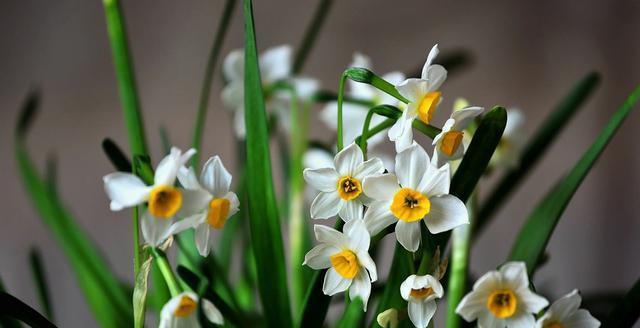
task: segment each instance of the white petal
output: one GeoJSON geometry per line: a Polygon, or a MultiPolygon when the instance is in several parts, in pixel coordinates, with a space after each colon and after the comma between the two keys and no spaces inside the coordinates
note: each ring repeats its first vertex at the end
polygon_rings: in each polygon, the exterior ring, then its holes
{"type": "Polygon", "coordinates": [[[451,117],[455,122],[453,129],[457,131],[462,131],[468,127],[473,120],[484,112],[484,108],[475,106],[471,107],[467,107],[453,112],[451,117]]]}
{"type": "Polygon", "coordinates": [[[314,225],[314,231],[316,239],[319,243],[324,243],[332,245],[341,248],[348,244],[347,237],[342,233],[332,228],[322,225],[314,225]]]}
{"type": "Polygon", "coordinates": [[[395,174],[391,173],[387,173],[385,174],[375,175],[367,177],[363,182],[363,192],[369,197],[375,200],[384,201],[393,199],[395,194],[400,188],[398,184],[398,180],[395,174]]]}
{"type": "Polygon", "coordinates": [[[357,252],[368,251],[370,243],[370,236],[363,220],[351,220],[346,223],[343,228],[344,234],[348,239],[348,248],[357,252]]]}
{"type": "Polygon", "coordinates": [[[432,234],[435,234],[450,230],[461,225],[469,223],[468,213],[464,203],[456,197],[451,195],[444,195],[430,198],[431,206],[430,211],[423,220],[432,234]]]}
{"type": "Polygon", "coordinates": [[[352,301],[359,297],[363,302],[363,310],[366,312],[368,300],[371,292],[371,282],[368,275],[365,270],[360,270],[357,275],[354,279],[349,289],[349,296],[352,301]]]}
{"type": "Polygon", "coordinates": [[[186,168],[186,167],[179,168],[177,176],[178,180],[182,186],[187,189],[202,189],[196,175],[193,167],[186,168]]]}
{"type": "Polygon", "coordinates": [[[340,211],[339,212],[339,216],[346,222],[353,220],[362,220],[364,207],[362,203],[357,199],[353,199],[355,200],[345,201],[340,211]]]}
{"type": "MultiPolygon", "coordinates": [[[[367,115],[368,110],[369,109],[361,105],[348,103],[343,103],[343,108],[342,112],[343,118],[343,141],[345,144],[349,144],[355,141],[355,138],[361,134],[364,121],[367,115]]],[[[337,131],[337,121],[338,117],[337,112],[337,102],[329,102],[323,109],[320,114],[320,119],[329,127],[335,131],[337,131]]],[[[371,127],[378,122],[376,115],[371,123],[371,127]]],[[[369,145],[372,145],[372,139],[369,139],[369,145]]],[[[374,139],[378,136],[376,135],[374,139]]]]}
{"type": "Polygon", "coordinates": [[[182,204],[177,216],[182,217],[189,216],[194,214],[199,213],[207,209],[212,198],[211,194],[207,191],[202,189],[180,189],[182,196],[182,204]]]}
{"type": "Polygon", "coordinates": [[[547,311],[547,313],[553,313],[553,316],[559,320],[559,321],[563,321],[576,311],[577,311],[580,306],[581,302],[581,296],[575,288],[572,292],[562,297],[554,302],[547,311]]]}
{"type": "Polygon", "coordinates": [[[181,165],[180,161],[182,153],[178,148],[173,147],[168,155],[163,158],[158,165],[155,172],[154,181],[154,185],[167,185],[171,186],[174,184],[176,176],[181,165]]]}
{"type": "Polygon", "coordinates": [[[239,106],[236,110],[234,114],[234,120],[233,122],[234,132],[237,138],[241,140],[245,138],[246,134],[245,118],[243,106],[239,106]]]}
{"type": "Polygon", "coordinates": [[[405,126],[402,133],[398,137],[395,141],[395,150],[397,153],[401,152],[411,146],[414,142],[413,135],[413,131],[412,127],[413,119],[409,120],[402,122],[405,126]]]}
{"type": "Polygon", "coordinates": [[[291,47],[287,45],[283,45],[266,50],[263,54],[261,54],[259,59],[262,76],[262,79],[265,84],[269,84],[288,77],[291,73],[291,47]]]}
{"type": "Polygon", "coordinates": [[[477,323],[479,328],[503,328],[507,327],[504,319],[500,319],[494,316],[488,311],[483,311],[478,314],[478,321],[477,323]]]}
{"type": "Polygon", "coordinates": [[[201,185],[205,188],[216,198],[222,197],[229,191],[232,180],[232,176],[224,166],[219,156],[213,156],[207,161],[203,167],[201,175],[201,185]]]}
{"type": "Polygon", "coordinates": [[[303,175],[306,182],[313,188],[322,192],[333,192],[337,190],[337,184],[340,178],[337,171],[331,167],[327,167],[327,168],[309,169],[308,168],[303,171],[303,175]]]}
{"type": "Polygon", "coordinates": [[[333,167],[333,156],[327,150],[317,148],[313,148],[304,153],[303,162],[304,167],[311,169],[325,168],[329,168],[333,167]]]}
{"type": "Polygon", "coordinates": [[[439,143],[439,142],[444,136],[447,132],[450,132],[455,124],[455,120],[450,118],[445,122],[442,128],[440,133],[433,138],[432,145],[435,145],[439,143]]]}
{"type": "Polygon", "coordinates": [[[228,217],[229,218],[236,214],[239,210],[240,203],[239,202],[238,196],[233,192],[228,192],[224,197],[225,199],[229,200],[230,204],[229,210],[228,217]]]}
{"type": "Polygon", "coordinates": [[[356,254],[358,258],[358,260],[361,266],[365,268],[369,273],[371,283],[377,281],[378,276],[377,275],[377,268],[375,263],[369,254],[365,251],[361,251],[356,254]]]}
{"type": "Polygon", "coordinates": [[[146,201],[151,190],[151,187],[146,186],[142,180],[134,175],[128,173],[116,172],[103,177],[105,191],[111,200],[110,207],[112,211],[117,211],[127,207],[135,206],[143,203],[146,201]]]}
{"type": "Polygon", "coordinates": [[[244,85],[242,80],[238,81],[234,81],[229,83],[223,88],[221,97],[224,105],[234,112],[243,107],[244,101],[244,85]]]}
{"type": "Polygon", "coordinates": [[[352,143],[337,154],[334,161],[336,169],[340,176],[354,176],[357,168],[364,162],[362,150],[354,143],[352,143]]]}
{"type": "Polygon", "coordinates": [[[205,212],[196,214],[177,221],[173,223],[169,230],[169,233],[174,235],[184,231],[191,228],[195,228],[200,225],[206,223],[207,218],[205,212]]]}
{"type": "Polygon", "coordinates": [[[173,220],[171,219],[159,219],[154,217],[146,210],[142,217],[141,222],[141,229],[143,237],[147,244],[156,247],[160,245],[163,241],[169,237],[173,220]]]}
{"type": "Polygon", "coordinates": [[[207,319],[211,322],[218,325],[222,325],[224,324],[224,320],[222,315],[220,311],[216,308],[214,304],[209,301],[205,299],[202,299],[202,309],[207,319]]]}
{"type": "Polygon", "coordinates": [[[595,328],[600,327],[600,321],[593,317],[586,309],[580,309],[575,312],[568,318],[562,322],[565,328],[595,328]]]}
{"type": "Polygon", "coordinates": [[[308,266],[313,269],[317,270],[324,269],[331,267],[330,256],[340,252],[341,250],[334,246],[329,244],[321,243],[310,250],[305,256],[303,264],[308,266]]]}
{"type": "Polygon", "coordinates": [[[371,236],[375,236],[388,226],[397,222],[398,220],[392,213],[390,210],[390,201],[378,201],[371,203],[367,211],[364,216],[364,221],[367,228],[371,236]]]}
{"type": "Polygon", "coordinates": [[[210,228],[208,224],[202,224],[197,226],[195,230],[195,243],[197,247],[199,254],[204,257],[208,256],[210,249],[210,228]]]}
{"type": "Polygon", "coordinates": [[[478,318],[481,313],[486,312],[486,308],[488,293],[482,290],[477,290],[474,286],[474,290],[465,295],[458,305],[456,309],[456,313],[462,316],[467,322],[471,322],[477,318],[478,318]]]}
{"type": "Polygon", "coordinates": [[[343,201],[340,197],[337,192],[320,192],[313,201],[311,205],[310,212],[312,219],[327,219],[333,217],[338,214],[341,209],[343,205],[343,201]]]}
{"type": "Polygon", "coordinates": [[[529,282],[526,266],[524,262],[518,262],[508,262],[500,267],[499,271],[502,275],[505,282],[513,289],[528,288],[529,282]]]}
{"type": "Polygon", "coordinates": [[[435,301],[409,301],[408,306],[408,314],[411,321],[415,327],[420,328],[426,328],[431,320],[436,311],[437,307],[435,301]]]}
{"type": "Polygon", "coordinates": [[[428,91],[434,91],[439,89],[442,84],[443,84],[447,77],[447,71],[443,66],[439,65],[431,65],[427,70],[428,91]]]}
{"type": "Polygon", "coordinates": [[[424,149],[415,142],[411,146],[396,155],[396,163],[395,167],[399,182],[402,187],[405,188],[417,189],[427,170],[430,163],[429,157],[424,149]]]}
{"type": "Polygon", "coordinates": [[[527,288],[517,291],[517,296],[524,310],[529,313],[537,313],[546,307],[549,303],[545,298],[534,293],[527,288]]]}
{"type": "Polygon", "coordinates": [[[361,181],[367,177],[376,174],[380,174],[384,172],[384,167],[381,158],[373,158],[366,161],[357,167],[354,173],[355,178],[361,181]]]}
{"type": "Polygon", "coordinates": [[[297,94],[298,98],[304,100],[309,98],[313,96],[319,88],[319,81],[315,79],[303,77],[296,77],[289,80],[295,89],[297,94]]]}
{"type": "Polygon", "coordinates": [[[425,194],[430,197],[448,194],[450,189],[451,173],[450,169],[450,165],[444,164],[436,169],[436,168],[432,163],[428,163],[430,167],[426,176],[421,180],[420,184],[417,189],[425,194]]]}
{"type": "Polygon", "coordinates": [[[409,78],[404,81],[397,86],[396,87],[397,91],[405,98],[411,102],[409,103],[419,103],[422,99],[428,89],[428,81],[421,79],[413,78],[409,78]]]}
{"type": "Polygon", "coordinates": [[[346,279],[336,272],[334,268],[330,267],[327,271],[324,280],[323,287],[323,291],[325,295],[333,296],[338,293],[343,292],[348,289],[352,282],[352,279],[346,279]]]}
{"type": "Polygon", "coordinates": [[[506,324],[510,328],[529,328],[534,327],[535,323],[535,319],[533,315],[532,314],[524,313],[517,313],[511,317],[505,319],[506,324]]]}
{"type": "Polygon", "coordinates": [[[225,58],[223,65],[223,73],[226,79],[230,81],[242,81],[244,77],[244,52],[240,48],[229,53],[225,58]]]}
{"type": "Polygon", "coordinates": [[[427,72],[428,74],[428,68],[432,65],[434,60],[438,56],[439,52],[438,44],[435,44],[430,50],[429,55],[428,53],[427,59],[424,65],[423,66],[421,73],[421,78],[426,80],[428,77],[427,72]]]}
{"type": "Polygon", "coordinates": [[[412,144],[413,140],[413,134],[412,125],[413,121],[417,115],[415,112],[415,104],[409,104],[408,108],[404,110],[402,114],[394,124],[388,131],[388,136],[390,140],[395,142],[396,152],[400,152],[408,147],[412,144]]]}
{"type": "Polygon", "coordinates": [[[403,281],[400,286],[400,293],[402,297],[405,301],[409,301],[410,293],[413,288],[414,284],[414,282],[417,276],[414,274],[412,274],[403,281]]]}
{"type": "Polygon", "coordinates": [[[421,236],[420,225],[420,221],[411,222],[407,222],[399,220],[396,225],[395,231],[398,242],[407,250],[413,252],[417,251],[420,243],[421,236]]]}

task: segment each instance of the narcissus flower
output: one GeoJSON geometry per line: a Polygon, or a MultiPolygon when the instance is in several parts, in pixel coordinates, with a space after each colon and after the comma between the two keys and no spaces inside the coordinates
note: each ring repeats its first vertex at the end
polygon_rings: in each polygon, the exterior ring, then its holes
{"type": "Polygon", "coordinates": [[[436,299],[443,298],[444,292],[443,287],[437,278],[431,275],[417,276],[419,275],[411,275],[400,285],[400,293],[404,300],[408,301],[408,314],[411,321],[415,327],[422,328],[426,328],[437,310],[436,299]]]}
{"type": "Polygon", "coordinates": [[[313,202],[310,210],[312,219],[327,219],[339,214],[344,221],[348,221],[362,218],[365,200],[362,181],[370,175],[383,173],[384,169],[381,159],[375,158],[365,161],[361,150],[356,144],[351,144],[336,155],[334,159],[333,167],[314,169],[304,169],[304,177],[308,184],[320,192],[313,202]]]}
{"type": "Polygon", "coordinates": [[[232,175],[227,171],[219,157],[215,156],[209,159],[203,167],[199,181],[193,169],[181,168],[178,178],[183,187],[191,191],[192,197],[185,202],[183,212],[187,217],[175,223],[171,229],[174,234],[190,228],[195,228],[195,243],[201,256],[208,256],[210,249],[210,228],[220,229],[224,226],[228,218],[235,214],[239,208],[239,201],[237,195],[230,190],[232,175]]]}
{"type": "MultiPolygon", "coordinates": [[[[184,292],[170,299],[163,307],[161,311],[159,328],[194,328],[201,327],[197,314],[198,306],[198,297],[195,293],[189,292],[184,292]]],[[[202,309],[206,318],[213,324],[222,325],[224,322],[221,312],[208,300],[202,298],[202,309]]]]}
{"type": "Polygon", "coordinates": [[[364,218],[371,235],[375,235],[391,224],[396,223],[395,229],[397,241],[407,250],[415,252],[419,247],[421,236],[420,221],[424,222],[431,233],[438,233],[450,230],[456,227],[469,222],[467,210],[464,203],[456,197],[449,194],[450,180],[450,173],[448,164],[438,168],[430,162],[429,157],[423,148],[414,142],[412,146],[397,154],[395,167],[396,173],[391,173],[376,175],[366,178],[364,182],[364,190],[367,196],[374,200],[369,206],[364,218]]]}
{"type": "Polygon", "coordinates": [[[554,302],[545,313],[536,323],[536,328],[595,328],[600,327],[600,322],[595,318],[585,309],[579,309],[581,302],[581,296],[577,290],[573,290],[573,291],[554,302]]]}
{"type": "Polygon", "coordinates": [[[382,312],[377,315],[376,320],[378,324],[379,325],[384,328],[397,328],[398,326],[398,312],[395,308],[391,308],[382,312]]]}
{"type": "Polygon", "coordinates": [[[478,116],[485,110],[481,107],[468,107],[463,109],[453,111],[450,118],[445,123],[441,132],[434,138],[432,143],[435,147],[434,157],[434,161],[439,168],[447,162],[462,158],[465,151],[464,135],[466,127],[478,116]]]}
{"type": "Polygon", "coordinates": [[[318,225],[314,226],[315,235],[320,244],[316,246],[307,253],[303,264],[317,270],[328,268],[324,279],[323,292],[327,295],[331,296],[349,289],[349,296],[352,301],[359,296],[364,304],[365,312],[371,289],[371,283],[377,280],[376,265],[368,253],[370,242],[370,236],[362,220],[357,219],[347,222],[344,226],[343,233],[329,227],[318,225]]]}
{"type": "Polygon", "coordinates": [[[431,64],[439,52],[437,44],[431,50],[422,71],[421,78],[410,78],[399,84],[396,88],[400,94],[409,101],[407,108],[403,110],[402,115],[389,130],[388,135],[390,140],[395,142],[396,151],[399,152],[410,146],[413,140],[412,124],[414,119],[418,118],[428,125],[442,99],[441,94],[438,90],[447,77],[447,72],[443,66],[431,64]]]}
{"type": "Polygon", "coordinates": [[[490,271],[480,278],[473,286],[473,290],[462,299],[456,310],[466,321],[471,322],[477,319],[478,327],[487,328],[522,327],[534,327],[535,319],[533,314],[537,313],[548,305],[548,300],[532,292],[529,288],[529,281],[525,264],[521,262],[508,262],[497,271],[490,271]]]}
{"type": "MultiPolygon", "coordinates": [[[[343,136],[345,144],[353,142],[361,133],[365,119],[370,107],[352,103],[343,102],[343,136]]],[[[393,97],[368,84],[348,80],[349,89],[348,96],[360,100],[369,101],[374,106],[385,104],[392,105],[396,105],[400,102],[393,97]]],[[[337,101],[327,103],[322,111],[320,117],[325,124],[335,131],[337,130],[337,101]]],[[[350,67],[358,67],[372,69],[371,60],[366,56],[360,53],[355,53],[350,67]]],[[[394,85],[401,83],[405,78],[404,73],[393,71],[382,76],[383,79],[394,85]]],[[[368,139],[368,144],[370,148],[381,142],[384,138],[384,134],[380,133],[368,139]]],[[[387,119],[379,115],[373,115],[369,126],[372,127],[387,119]]]]}
{"type": "MultiPolygon", "coordinates": [[[[294,89],[299,99],[309,98],[318,88],[318,82],[314,79],[292,76],[291,46],[283,45],[266,50],[259,58],[260,66],[260,73],[264,90],[266,94],[266,104],[267,110],[278,115],[278,121],[284,125],[289,121],[290,96],[285,92],[275,92],[269,89],[279,82],[288,82],[294,89]]],[[[227,83],[222,92],[222,99],[226,106],[234,110],[234,128],[236,135],[240,138],[244,138],[245,134],[244,111],[244,50],[238,49],[228,54],[223,63],[223,73],[227,83]]]]}
{"type": "Polygon", "coordinates": [[[493,167],[498,167],[513,168],[519,164],[519,156],[526,142],[523,127],[525,120],[524,114],[519,110],[515,108],[511,108],[507,110],[507,121],[503,135],[490,161],[489,165],[493,167]]]}
{"type": "Polygon", "coordinates": [[[183,154],[179,149],[174,147],[166,157],[162,159],[156,168],[153,186],[148,186],[138,177],[129,173],[118,172],[107,175],[103,178],[105,190],[111,200],[110,209],[114,211],[147,203],[148,207],[141,219],[141,228],[143,237],[147,243],[153,246],[159,246],[171,233],[170,229],[174,218],[182,208],[184,203],[190,200],[194,195],[191,191],[175,187],[174,184],[179,168],[183,166],[195,152],[193,148],[183,154]]]}

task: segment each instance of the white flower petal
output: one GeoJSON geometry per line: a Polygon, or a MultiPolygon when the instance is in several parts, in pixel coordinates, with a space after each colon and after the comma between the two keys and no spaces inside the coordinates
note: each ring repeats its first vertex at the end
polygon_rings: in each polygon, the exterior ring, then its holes
{"type": "Polygon", "coordinates": [[[270,84],[279,80],[287,78],[291,73],[291,47],[287,45],[283,45],[269,49],[262,53],[259,58],[261,71],[262,79],[265,84],[270,84]]]}
{"type": "Polygon", "coordinates": [[[326,295],[332,296],[338,293],[343,292],[349,288],[352,283],[352,280],[343,278],[340,274],[337,273],[335,269],[331,267],[327,271],[324,279],[323,288],[323,293],[326,295]]]}
{"type": "Polygon", "coordinates": [[[431,233],[435,234],[450,230],[461,225],[469,223],[468,212],[463,202],[456,197],[451,195],[444,195],[430,198],[431,206],[430,211],[423,220],[431,233]]]}
{"type": "Polygon", "coordinates": [[[421,79],[413,78],[409,78],[396,86],[397,91],[405,98],[411,102],[409,103],[419,103],[422,99],[428,89],[429,82],[425,80],[421,79]]]}
{"type": "Polygon", "coordinates": [[[173,223],[168,232],[173,235],[177,234],[191,228],[195,228],[200,225],[206,223],[207,216],[205,212],[200,213],[190,216],[186,217],[173,223]]]}
{"type": "Polygon", "coordinates": [[[363,184],[363,192],[369,197],[375,200],[381,201],[392,200],[396,192],[400,189],[398,182],[397,176],[392,173],[386,173],[382,174],[370,176],[364,179],[363,184]]]}
{"type": "Polygon", "coordinates": [[[340,177],[337,171],[332,167],[325,168],[311,169],[308,168],[303,171],[303,175],[306,182],[313,188],[322,192],[333,192],[337,190],[337,185],[340,177]]]}
{"type": "Polygon", "coordinates": [[[428,91],[434,91],[439,89],[442,84],[443,84],[447,77],[447,71],[443,66],[439,65],[432,65],[427,69],[428,91]]]}
{"type": "Polygon", "coordinates": [[[504,319],[506,323],[509,328],[529,328],[534,327],[535,323],[535,319],[533,315],[528,313],[517,313],[511,317],[504,319]]]}
{"type": "Polygon", "coordinates": [[[296,91],[298,98],[304,100],[309,98],[313,96],[319,88],[319,84],[318,80],[310,78],[302,77],[289,78],[289,82],[292,84],[296,91]]]}
{"type": "Polygon", "coordinates": [[[534,293],[527,288],[526,289],[522,289],[517,291],[517,296],[520,303],[522,304],[523,310],[529,313],[537,313],[546,307],[549,303],[545,298],[534,293]]]}
{"type": "Polygon", "coordinates": [[[346,222],[353,220],[363,220],[363,213],[364,207],[362,203],[357,199],[353,199],[355,200],[345,201],[340,211],[339,212],[339,216],[346,222]]]}
{"type": "Polygon", "coordinates": [[[371,282],[373,282],[377,281],[378,276],[377,275],[377,268],[375,263],[367,251],[361,251],[356,254],[358,258],[358,260],[361,266],[365,268],[369,273],[370,278],[371,282]]]}
{"type": "Polygon", "coordinates": [[[204,257],[208,256],[210,249],[210,228],[208,224],[201,224],[195,228],[195,243],[197,247],[199,254],[204,257]]]}
{"type": "Polygon", "coordinates": [[[379,158],[372,158],[362,163],[362,164],[357,167],[354,173],[355,178],[361,181],[367,177],[376,174],[380,174],[384,172],[384,166],[382,160],[379,158]]]}
{"type": "Polygon", "coordinates": [[[238,81],[234,81],[229,83],[223,88],[221,96],[223,104],[231,110],[235,111],[239,108],[243,108],[244,100],[244,85],[242,80],[238,81]]]}
{"type": "Polygon", "coordinates": [[[437,307],[435,301],[409,301],[408,306],[408,314],[411,321],[415,327],[420,328],[426,328],[433,317],[436,311],[437,307]]]}
{"type": "Polygon", "coordinates": [[[364,221],[367,228],[371,236],[375,236],[388,226],[397,222],[398,220],[392,213],[390,210],[390,201],[376,201],[371,203],[367,211],[364,216],[364,221]]]}
{"type": "Polygon", "coordinates": [[[237,138],[240,139],[244,139],[246,135],[246,131],[245,120],[244,109],[242,105],[235,110],[233,121],[234,132],[237,138]]]}
{"type": "Polygon", "coordinates": [[[368,232],[365,224],[363,220],[360,219],[356,220],[352,220],[345,223],[343,230],[345,235],[348,239],[348,247],[352,250],[358,252],[364,252],[368,251],[370,243],[370,236],[368,232]]]}
{"type": "Polygon", "coordinates": [[[180,193],[182,194],[182,203],[181,207],[178,212],[177,216],[182,217],[189,216],[194,214],[199,213],[207,209],[212,198],[211,194],[207,191],[202,189],[180,189],[180,193]]]}
{"type": "Polygon", "coordinates": [[[316,239],[320,243],[324,243],[332,245],[341,248],[349,243],[348,242],[346,236],[342,233],[332,228],[322,225],[314,225],[314,231],[316,239]]]}
{"type": "Polygon", "coordinates": [[[415,279],[416,279],[417,275],[413,274],[412,274],[403,281],[400,286],[400,293],[402,297],[405,301],[409,301],[410,293],[413,288],[415,279]]]}
{"type": "Polygon", "coordinates": [[[458,305],[456,309],[456,313],[462,316],[467,322],[471,322],[478,318],[482,313],[486,312],[486,307],[488,295],[487,291],[481,290],[477,290],[474,285],[474,290],[465,295],[458,305]]]}
{"type": "Polygon", "coordinates": [[[229,192],[223,197],[228,200],[230,201],[228,217],[230,217],[229,218],[236,214],[239,210],[240,203],[239,202],[238,196],[233,192],[229,192]]]}
{"type": "Polygon", "coordinates": [[[434,60],[438,56],[439,52],[438,44],[435,44],[430,50],[425,63],[423,66],[421,73],[421,79],[428,79],[428,68],[432,65],[434,60]]]}
{"type": "Polygon", "coordinates": [[[316,148],[312,148],[305,152],[303,159],[303,163],[304,167],[311,169],[326,168],[333,168],[333,156],[327,150],[316,148]]]}
{"type": "Polygon", "coordinates": [[[244,77],[244,53],[240,48],[229,53],[225,58],[223,65],[223,73],[225,77],[229,81],[242,81],[244,77]]]}
{"type": "Polygon", "coordinates": [[[478,314],[478,320],[477,324],[479,328],[503,328],[507,327],[504,319],[500,319],[494,316],[489,312],[487,311],[483,311],[478,314]]]}
{"type": "Polygon", "coordinates": [[[396,153],[401,152],[411,146],[414,142],[412,125],[413,119],[407,120],[402,123],[405,125],[403,132],[398,137],[395,141],[395,149],[396,153]]]}
{"type": "MultiPolygon", "coordinates": [[[[343,140],[344,144],[349,144],[355,141],[355,138],[361,134],[363,124],[367,115],[368,108],[361,105],[348,103],[343,103],[343,108],[342,112],[343,118],[343,140]]],[[[338,117],[337,112],[337,102],[329,102],[323,109],[320,114],[320,119],[329,127],[335,131],[337,131],[337,121],[338,117]]],[[[375,140],[379,140],[383,137],[377,135],[367,141],[371,147],[375,140]]],[[[371,122],[371,127],[380,122],[379,121],[379,117],[374,116],[371,122]]]]}
{"type": "Polygon", "coordinates": [[[477,117],[481,115],[484,111],[483,107],[474,106],[472,107],[468,107],[458,110],[454,111],[451,116],[455,123],[452,128],[457,131],[462,131],[467,128],[472,121],[477,117]]]}
{"type": "Polygon", "coordinates": [[[209,158],[203,167],[201,175],[201,184],[206,189],[216,198],[222,197],[229,191],[232,180],[232,176],[224,166],[219,156],[215,156],[210,158],[209,158]]]}
{"type": "Polygon", "coordinates": [[[194,170],[193,167],[186,168],[186,167],[179,168],[177,176],[178,180],[182,186],[187,189],[201,189],[201,187],[194,170]]]}
{"type": "Polygon", "coordinates": [[[577,311],[580,306],[581,302],[581,296],[575,288],[572,292],[562,297],[554,302],[547,311],[547,313],[552,313],[555,318],[562,322],[572,314],[577,311]]]}
{"type": "Polygon", "coordinates": [[[222,315],[220,311],[216,308],[214,304],[209,301],[205,299],[202,299],[202,309],[207,319],[211,322],[217,325],[222,325],[224,324],[224,320],[222,315]]]}
{"type": "Polygon", "coordinates": [[[340,252],[341,250],[333,245],[329,244],[321,243],[310,250],[305,256],[303,264],[308,266],[313,269],[317,270],[324,269],[331,267],[330,256],[340,252]]]}
{"type": "Polygon", "coordinates": [[[135,206],[144,203],[147,199],[152,188],[145,185],[144,182],[134,175],[128,173],[116,172],[103,177],[105,191],[111,200],[110,207],[112,211],[117,211],[127,207],[135,206]]]}
{"type": "Polygon", "coordinates": [[[601,323],[586,310],[584,309],[580,309],[575,312],[568,318],[562,322],[565,328],[595,328],[600,327],[601,323]]]}
{"type": "Polygon", "coordinates": [[[354,176],[357,168],[364,162],[362,150],[354,143],[352,143],[337,154],[334,161],[336,170],[341,177],[348,176],[354,176]]]}
{"type": "Polygon", "coordinates": [[[174,184],[176,176],[180,167],[182,166],[181,160],[182,156],[182,153],[179,148],[173,147],[168,155],[163,158],[158,165],[155,172],[154,181],[154,186],[163,185],[167,185],[171,186],[174,184]]]}
{"type": "Polygon", "coordinates": [[[399,220],[396,225],[395,231],[398,242],[407,250],[413,252],[417,251],[420,243],[421,236],[420,225],[420,221],[411,222],[407,222],[399,220]]]}
{"type": "Polygon", "coordinates": [[[344,201],[340,197],[337,192],[320,192],[313,201],[311,205],[310,212],[312,219],[327,219],[333,217],[339,213],[342,208],[344,201]]]}
{"type": "Polygon", "coordinates": [[[529,285],[529,281],[526,266],[524,262],[518,262],[508,262],[500,267],[499,271],[502,275],[504,280],[511,288],[516,289],[525,288],[523,289],[528,289],[529,285]]]}
{"type": "Polygon", "coordinates": [[[417,189],[419,191],[425,194],[429,197],[444,195],[449,193],[451,177],[450,169],[450,165],[445,164],[437,168],[431,163],[428,163],[429,167],[427,175],[422,179],[417,189]]]}
{"type": "Polygon", "coordinates": [[[349,289],[349,296],[351,301],[355,300],[358,296],[363,302],[363,310],[366,312],[368,300],[371,292],[371,282],[368,275],[365,270],[360,270],[357,275],[354,279],[349,289]]]}
{"type": "Polygon", "coordinates": [[[418,189],[419,184],[427,172],[430,164],[430,160],[429,157],[424,149],[415,142],[411,146],[396,155],[396,172],[400,185],[404,188],[418,189]]]}
{"type": "Polygon", "coordinates": [[[156,247],[160,245],[165,240],[169,237],[173,220],[171,219],[159,219],[154,217],[146,210],[142,217],[141,222],[141,229],[143,237],[147,244],[156,247]]]}

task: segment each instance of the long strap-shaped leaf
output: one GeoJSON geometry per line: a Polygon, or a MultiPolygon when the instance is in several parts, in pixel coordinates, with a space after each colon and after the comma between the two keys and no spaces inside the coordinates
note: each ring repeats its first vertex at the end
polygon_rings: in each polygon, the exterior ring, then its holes
{"type": "Polygon", "coordinates": [[[563,128],[579,110],[588,97],[595,89],[600,79],[599,73],[591,72],[581,80],[576,85],[547,118],[527,144],[520,157],[518,166],[508,171],[492,191],[488,199],[484,203],[479,212],[474,227],[473,235],[477,235],[490,219],[492,214],[503,204],[526,176],[535,166],[559,134],[558,131],[562,131],[563,128]]]}
{"type": "Polygon", "coordinates": [[[34,247],[30,250],[29,254],[29,258],[34,284],[36,288],[40,304],[47,318],[51,320],[54,320],[48,285],[46,277],[46,273],[44,267],[41,255],[39,249],[34,247]]]}
{"type": "Polygon", "coordinates": [[[267,122],[261,78],[259,68],[254,23],[251,0],[244,0],[245,44],[245,61],[244,94],[246,134],[247,182],[251,238],[257,266],[258,286],[267,326],[272,327],[292,327],[292,321],[287,283],[284,252],[276,199],[274,191],[270,158],[267,122]]]}
{"type": "Polygon", "coordinates": [[[21,321],[32,327],[51,328],[55,328],[56,326],[39,313],[37,311],[15,297],[5,292],[0,292],[0,316],[7,316],[21,321]]]}
{"type": "Polygon", "coordinates": [[[624,104],[619,108],[594,142],[570,171],[568,175],[561,179],[532,212],[522,228],[509,257],[510,261],[525,261],[530,276],[534,273],[549,240],[561,216],[572,197],[596,161],[640,97],[640,85],[631,94],[624,104]]]}
{"type": "Polygon", "coordinates": [[[633,287],[629,290],[622,300],[621,299],[611,311],[603,323],[603,328],[632,327],[637,322],[640,317],[640,279],[635,282],[633,287]]]}

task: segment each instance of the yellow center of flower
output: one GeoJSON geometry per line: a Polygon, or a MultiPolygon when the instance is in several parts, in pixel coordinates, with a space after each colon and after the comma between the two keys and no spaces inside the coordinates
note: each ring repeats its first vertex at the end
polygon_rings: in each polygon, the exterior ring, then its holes
{"type": "Polygon", "coordinates": [[[187,296],[182,296],[178,305],[174,311],[174,316],[179,317],[185,317],[189,316],[196,310],[197,306],[197,302],[191,298],[187,296]]]}
{"type": "Polygon", "coordinates": [[[413,222],[421,219],[430,212],[430,201],[426,196],[419,192],[409,188],[402,188],[394,196],[390,209],[394,216],[400,220],[407,222],[413,222]]]}
{"type": "Polygon", "coordinates": [[[428,287],[423,287],[425,288],[416,289],[412,289],[409,295],[413,298],[419,299],[423,299],[433,294],[434,294],[434,292],[432,288],[428,287]]]}
{"type": "Polygon", "coordinates": [[[419,117],[425,124],[429,124],[436,109],[440,101],[441,96],[441,92],[436,91],[434,92],[430,92],[424,95],[418,107],[418,111],[419,117]]]}
{"type": "Polygon", "coordinates": [[[349,279],[353,279],[357,274],[360,268],[358,262],[356,254],[350,250],[344,250],[339,253],[330,256],[330,261],[334,269],[343,277],[349,279]]]}
{"type": "Polygon", "coordinates": [[[561,323],[557,322],[552,322],[550,323],[545,325],[544,328],[564,328],[564,327],[561,323]]]}
{"type": "Polygon", "coordinates": [[[161,185],[152,189],[150,195],[148,203],[148,211],[155,217],[165,219],[171,218],[180,208],[182,204],[182,194],[177,188],[167,185],[161,185]]]}
{"type": "Polygon", "coordinates": [[[456,151],[460,145],[462,141],[463,137],[463,132],[459,131],[450,131],[445,133],[441,141],[440,149],[445,155],[452,156],[456,151]]]}
{"type": "Polygon", "coordinates": [[[208,224],[214,228],[219,229],[223,227],[227,220],[230,209],[230,201],[225,198],[216,198],[211,200],[209,204],[209,209],[207,219],[208,224]]]}
{"type": "Polygon", "coordinates": [[[339,196],[344,200],[349,201],[354,199],[358,197],[362,193],[362,189],[361,184],[359,180],[349,176],[339,178],[338,184],[338,188],[337,188],[339,196]]]}
{"type": "Polygon", "coordinates": [[[494,291],[490,296],[487,301],[487,307],[494,316],[498,318],[508,318],[512,316],[516,311],[517,305],[517,300],[515,295],[512,291],[508,289],[494,291]]]}

